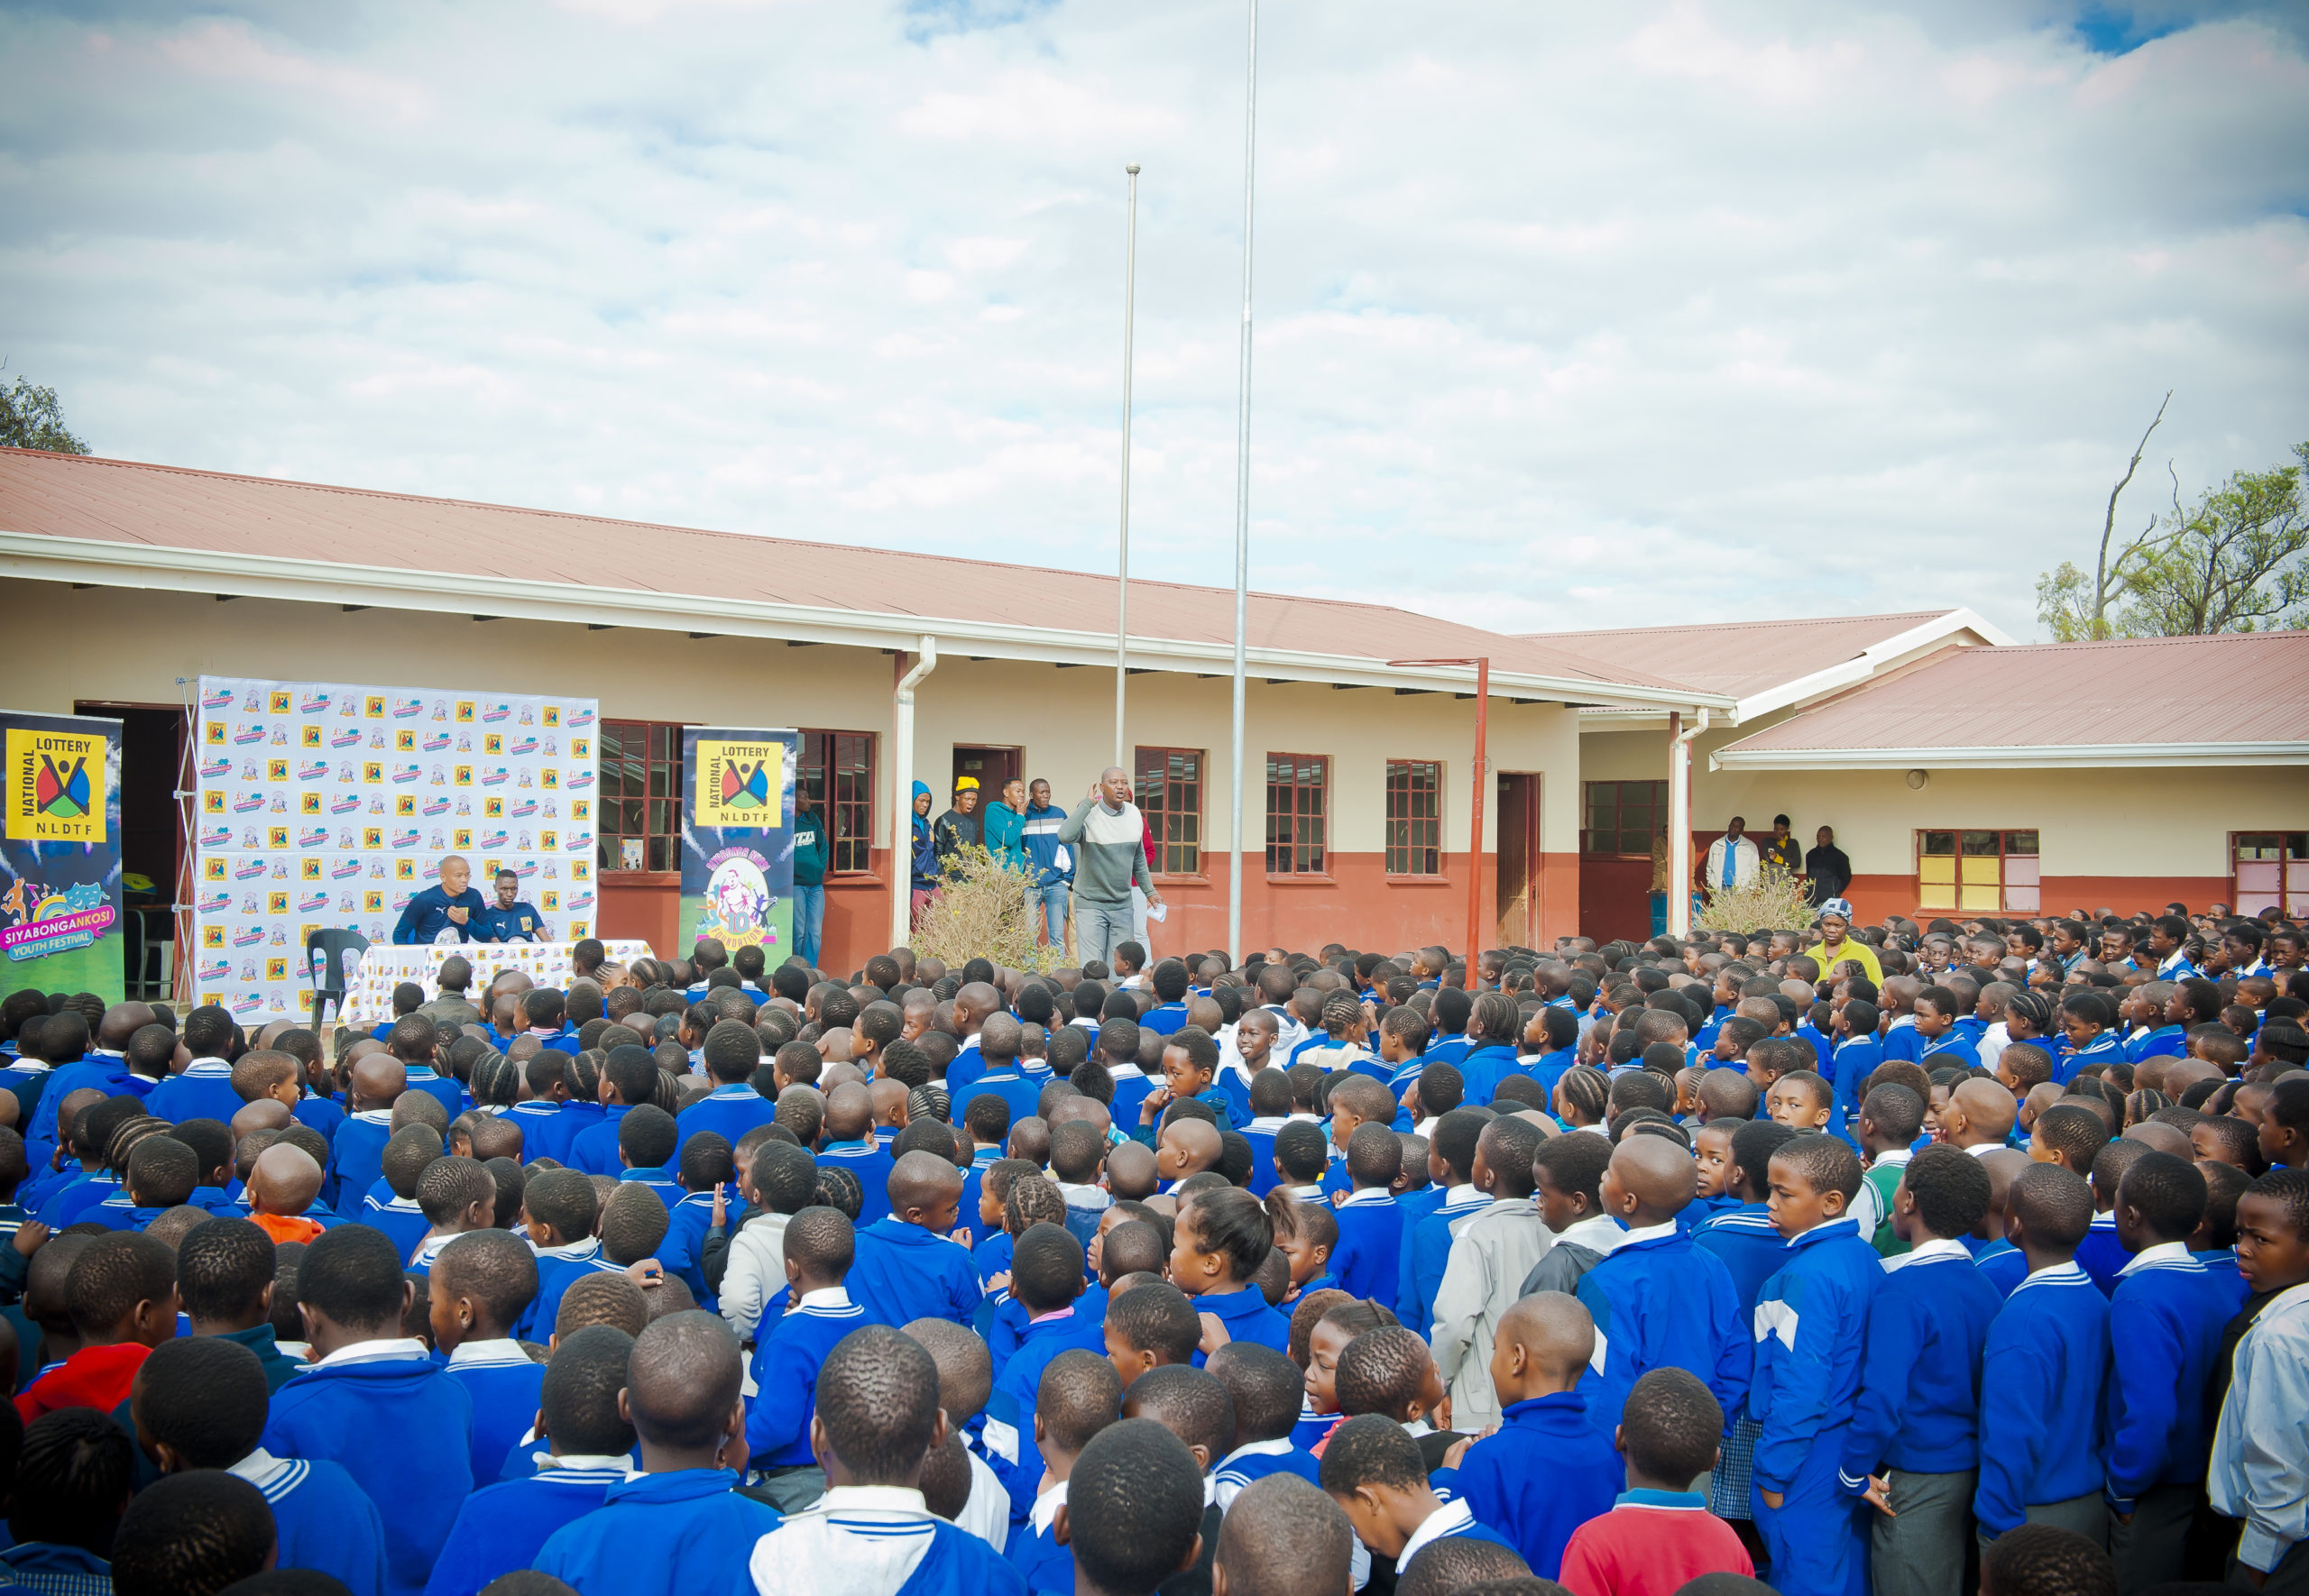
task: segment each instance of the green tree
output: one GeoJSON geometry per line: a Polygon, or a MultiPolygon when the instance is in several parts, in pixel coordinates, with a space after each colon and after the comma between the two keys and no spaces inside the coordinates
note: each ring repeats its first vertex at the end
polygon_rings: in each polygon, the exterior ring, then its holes
{"type": "Polygon", "coordinates": [[[2309,626],[2309,514],[2304,513],[2304,479],[2309,479],[2309,442],[2294,449],[2295,462],[2261,472],[2238,472],[2185,508],[2176,478],[2172,507],[2111,553],[2117,501],[2137,469],[2149,436],[2147,432],[2111,496],[2095,567],[2089,573],[2066,561],[2037,581],[2038,619],[2056,640],[2193,635],[2309,626]]]}
{"type": "Polygon", "coordinates": [[[0,445],[76,454],[89,454],[89,445],[66,427],[54,389],[36,385],[19,375],[12,388],[0,387],[0,445]]]}

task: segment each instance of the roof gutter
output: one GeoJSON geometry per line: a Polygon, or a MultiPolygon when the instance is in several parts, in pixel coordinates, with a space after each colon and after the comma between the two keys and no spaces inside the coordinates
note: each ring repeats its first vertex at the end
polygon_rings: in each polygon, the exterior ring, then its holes
{"type": "Polygon", "coordinates": [[[2309,741],[2239,741],[2221,743],[1865,748],[1744,749],[1737,743],[1711,754],[1710,769],[2001,769],[2006,768],[2270,766],[2309,766],[2309,741]]]}
{"type": "Polygon", "coordinates": [[[893,800],[889,809],[893,828],[892,846],[891,948],[906,946],[911,931],[912,840],[915,688],[938,665],[937,639],[925,634],[918,638],[919,658],[897,682],[893,694],[894,721],[891,759],[893,800]]]}
{"type": "MultiPolygon", "coordinates": [[[[915,647],[925,616],[741,600],[722,595],[641,592],[493,573],[441,573],[20,533],[0,529],[0,575],[113,587],[205,592],[240,597],[439,611],[445,582],[475,595],[457,600],[501,618],[745,637],[906,651],[915,647]]],[[[1067,665],[1111,665],[1114,634],[1024,626],[1010,619],[938,619],[934,621],[950,651],[981,657],[1067,665]]],[[[1345,685],[1473,693],[1472,672],[1461,669],[1391,670],[1378,658],[1253,647],[1248,662],[1265,678],[1345,685]]],[[[1733,699],[1670,688],[1495,669],[1491,683],[1493,695],[1531,702],[1732,708],[1733,699]]],[[[1145,667],[1218,676],[1232,670],[1232,644],[1136,636],[1130,652],[1145,667]]]]}

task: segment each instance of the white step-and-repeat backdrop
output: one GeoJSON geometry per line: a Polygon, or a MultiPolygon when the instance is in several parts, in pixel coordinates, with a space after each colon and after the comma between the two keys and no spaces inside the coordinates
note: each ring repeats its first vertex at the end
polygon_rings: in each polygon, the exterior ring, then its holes
{"type": "Polygon", "coordinates": [[[510,866],[545,922],[544,940],[575,940],[593,934],[599,890],[595,876],[597,700],[569,697],[202,676],[199,684],[196,770],[194,990],[198,1002],[224,1004],[244,1023],[309,1013],[302,955],[308,932],[318,927],[345,927],[385,944],[410,896],[433,882],[438,858],[457,852],[471,861],[474,888],[490,898],[494,870],[510,866]]]}

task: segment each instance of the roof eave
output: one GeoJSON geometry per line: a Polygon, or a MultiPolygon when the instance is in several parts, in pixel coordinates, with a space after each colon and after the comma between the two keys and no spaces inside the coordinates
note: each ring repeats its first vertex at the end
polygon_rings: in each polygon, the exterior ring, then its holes
{"type": "Polygon", "coordinates": [[[2309,766],[2309,741],[2242,742],[2214,743],[1878,748],[1744,749],[1736,744],[1710,755],[1711,769],[2003,769],[2007,768],[2276,766],[2309,766]]]}
{"type": "MultiPolygon", "coordinates": [[[[951,652],[1045,664],[1111,665],[1115,656],[1113,634],[1025,626],[1009,620],[961,619],[733,599],[723,595],[659,593],[493,575],[478,584],[468,573],[422,571],[0,530],[0,575],[115,587],[187,587],[229,596],[404,609],[437,614],[450,593],[456,607],[502,618],[723,635],[889,649],[913,649],[928,635],[951,652]]],[[[1465,667],[1390,668],[1367,657],[1254,647],[1246,661],[1261,676],[1358,686],[1471,691],[1474,672],[1465,667]]],[[[1679,689],[1494,669],[1489,682],[1493,697],[1649,707],[1730,709],[1731,699],[1679,689]]],[[[1232,671],[1232,644],[1132,637],[1127,650],[1134,667],[1209,674],[1232,671]]]]}

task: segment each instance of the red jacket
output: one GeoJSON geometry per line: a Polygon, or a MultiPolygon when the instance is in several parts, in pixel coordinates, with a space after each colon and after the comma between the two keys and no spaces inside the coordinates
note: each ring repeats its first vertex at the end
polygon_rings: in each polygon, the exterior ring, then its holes
{"type": "Polygon", "coordinates": [[[1706,1499],[1700,1495],[1633,1490],[1623,1495],[1612,1511],[1581,1525],[1571,1536],[1563,1554],[1559,1582],[1576,1596],[1672,1596],[1682,1585],[1707,1573],[1728,1573],[1753,1578],[1752,1563],[1735,1532],[1706,1510],[1706,1499]]]}
{"type": "Polygon", "coordinates": [[[26,1426],[47,1413],[66,1408],[87,1407],[109,1414],[128,1398],[134,1376],[152,1349],[138,1342],[128,1342],[82,1349],[35,1381],[14,1399],[17,1409],[26,1426]]]}

